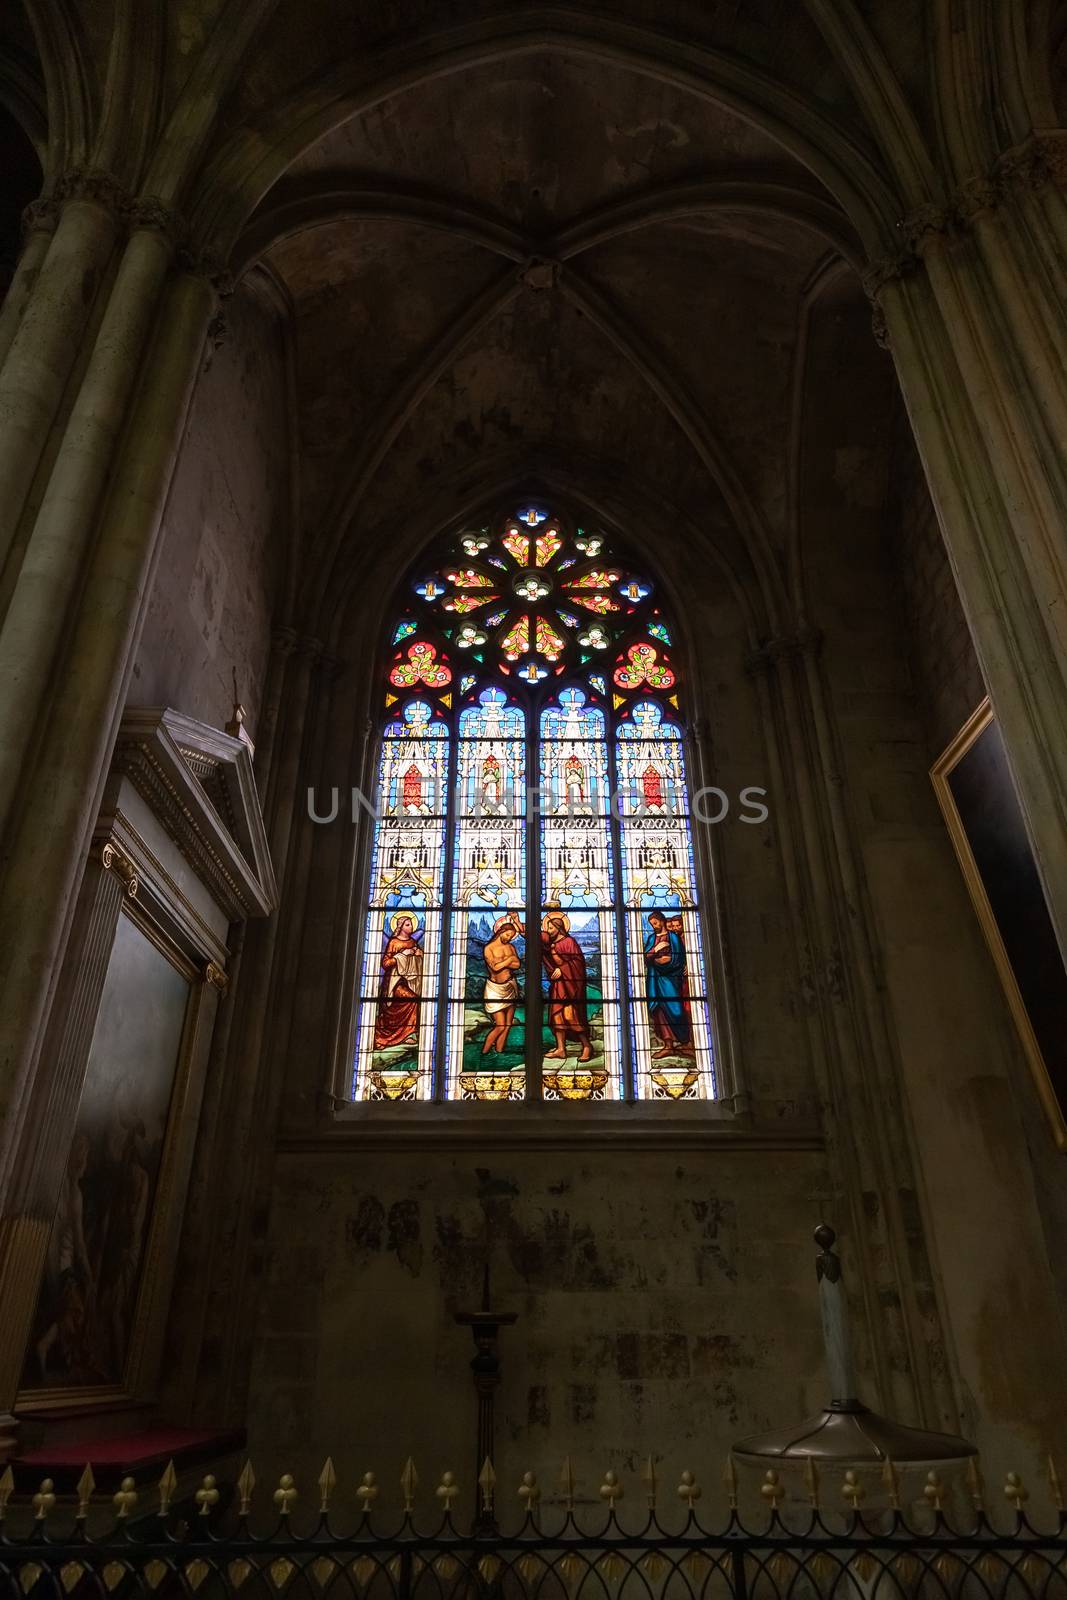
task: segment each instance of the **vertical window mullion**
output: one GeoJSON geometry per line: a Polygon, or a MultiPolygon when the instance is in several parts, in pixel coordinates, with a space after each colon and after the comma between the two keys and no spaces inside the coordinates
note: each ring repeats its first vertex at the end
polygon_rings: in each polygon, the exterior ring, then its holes
{"type": "Polygon", "coordinates": [[[543,1068],[543,1018],[541,928],[542,906],[541,859],[541,837],[542,823],[540,801],[542,776],[539,708],[532,704],[526,726],[526,772],[525,825],[527,876],[526,959],[526,1100],[540,1102],[543,1098],[542,1072],[543,1068]],[[531,780],[536,772],[536,786],[531,780]]]}
{"type": "Polygon", "coordinates": [[[609,806],[609,829],[615,869],[613,876],[613,910],[616,938],[616,968],[620,1010],[619,1027],[620,1048],[622,1055],[622,1097],[628,1104],[636,1101],[636,1078],[632,1044],[631,969],[623,885],[623,828],[619,813],[619,770],[615,715],[610,711],[605,719],[609,740],[607,768],[611,783],[611,802],[609,806]]]}
{"type": "Polygon", "coordinates": [[[451,1001],[452,926],[455,897],[456,852],[458,835],[456,796],[460,772],[461,742],[459,738],[459,718],[454,716],[450,724],[448,776],[446,782],[444,839],[445,860],[442,864],[442,892],[438,989],[435,1012],[436,1022],[434,1063],[433,1102],[440,1103],[446,1099],[451,1001]]]}

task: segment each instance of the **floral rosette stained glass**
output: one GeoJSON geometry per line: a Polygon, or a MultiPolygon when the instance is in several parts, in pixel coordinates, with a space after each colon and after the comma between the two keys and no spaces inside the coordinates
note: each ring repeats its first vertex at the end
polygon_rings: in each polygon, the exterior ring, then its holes
{"type": "Polygon", "coordinates": [[[523,1100],[535,1092],[557,1101],[709,1099],[715,1093],[711,1022],[672,633],[649,578],[618,559],[601,532],[567,527],[546,508],[528,504],[501,525],[464,529],[443,544],[437,562],[414,575],[390,642],[360,992],[353,1094],[358,1100],[523,1100]]]}

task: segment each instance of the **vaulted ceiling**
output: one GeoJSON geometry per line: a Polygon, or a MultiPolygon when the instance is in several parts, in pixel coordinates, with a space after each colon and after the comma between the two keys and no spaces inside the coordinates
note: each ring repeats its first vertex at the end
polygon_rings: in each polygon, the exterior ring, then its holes
{"type": "MultiPolygon", "coordinates": [[[[610,63],[543,49],[479,66],[391,96],[332,131],[304,152],[263,201],[238,244],[238,260],[274,274],[293,302],[305,530],[320,551],[310,584],[368,545],[394,538],[414,499],[477,489],[479,477],[558,468],[645,490],[694,527],[721,522],[723,537],[759,538],[782,552],[788,540],[786,495],[797,350],[808,295],[821,279],[847,274],[859,305],[858,243],[833,201],[807,171],[764,134],[713,102],[610,63]]],[[[868,333],[866,359],[883,362],[868,333]]]]}
{"type": "MultiPolygon", "coordinates": [[[[872,339],[858,272],[882,233],[934,183],[942,130],[933,77],[951,19],[944,7],[908,0],[623,0],[609,7],[339,0],[177,0],[154,11],[114,0],[25,0],[10,0],[0,27],[0,101],[61,105],[68,164],[123,71],[153,116],[107,147],[125,182],[180,203],[202,236],[231,257],[241,292],[268,292],[288,323],[298,464],[300,598],[309,614],[412,526],[432,527],[427,502],[448,518],[516,475],[586,481],[602,499],[660,506],[686,538],[710,529],[723,563],[759,591],[767,620],[794,589],[801,457],[857,430],[851,396],[863,394],[871,441],[885,440],[892,389],[888,359],[872,339]],[[131,68],[114,43],[125,31],[138,47],[131,68]],[[64,50],[79,60],[77,79],[64,80],[64,50]],[[819,343],[818,382],[808,357],[819,343]]],[[[1063,32],[1053,0],[1026,7],[1046,67],[1063,32]]],[[[967,17],[1006,40],[1012,20],[992,0],[976,0],[967,17]]]]}

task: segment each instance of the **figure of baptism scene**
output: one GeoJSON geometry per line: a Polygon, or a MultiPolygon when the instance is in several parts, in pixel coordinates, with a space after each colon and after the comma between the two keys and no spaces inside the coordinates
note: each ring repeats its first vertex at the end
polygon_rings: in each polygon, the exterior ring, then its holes
{"type": "Polygon", "coordinates": [[[546,504],[534,501],[499,523],[458,529],[413,574],[390,632],[377,779],[378,818],[371,847],[365,960],[355,1073],[357,1100],[575,1101],[714,1098],[716,1091],[685,748],[684,687],[673,664],[671,625],[647,576],[620,560],[602,530],[566,523],[546,504]],[[437,1005],[437,974],[442,965],[448,1003],[437,1005]]]}
{"type": "Polygon", "coordinates": [[[1067,1600],[1067,0],[0,0],[0,1600],[1067,1600]]]}

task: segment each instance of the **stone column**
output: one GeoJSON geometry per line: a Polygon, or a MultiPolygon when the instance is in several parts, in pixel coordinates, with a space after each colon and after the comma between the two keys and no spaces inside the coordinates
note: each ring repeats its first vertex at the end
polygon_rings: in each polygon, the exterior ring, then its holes
{"type": "Polygon", "coordinates": [[[904,226],[908,246],[900,256],[874,267],[867,283],[879,309],[980,663],[997,714],[1061,950],[1067,955],[1067,360],[1067,317],[1064,313],[1067,204],[1038,145],[1023,179],[1013,162],[978,189],[971,184],[948,210],[904,226]]]}
{"type": "Polygon", "coordinates": [[[0,833],[11,816],[53,667],[65,632],[70,605],[82,574],[84,557],[152,326],[173,248],[163,229],[135,229],[124,250],[91,355],[58,450],[41,505],[15,578],[9,605],[0,627],[0,682],[5,686],[0,701],[0,833]]]}
{"type": "Polygon", "coordinates": [[[215,296],[206,278],[185,272],[174,278],[160,315],[159,331],[134,403],[133,419],[112,472],[93,553],[85,573],[77,611],[68,621],[66,647],[32,764],[21,774],[31,797],[13,830],[0,897],[1,924],[19,933],[0,947],[0,1211],[10,1190],[14,1155],[28,1094],[37,1074],[55,1070],[40,1050],[42,1031],[69,930],[74,901],[126,692],[157,549],[160,524],[215,296]]]}
{"type": "Polygon", "coordinates": [[[27,496],[59,407],[118,234],[120,194],[109,179],[81,180],[76,192],[62,204],[58,221],[0,370],[0,567],[14,541],[27,496]]]}
{"type": "Polygon", "coordinates": [[[53,201],[36,201],[24,213],[24,240],[13,278],[0,306],[0,369],[13,340],[50,245],[56,225],[58,208],[53,201]]]}

